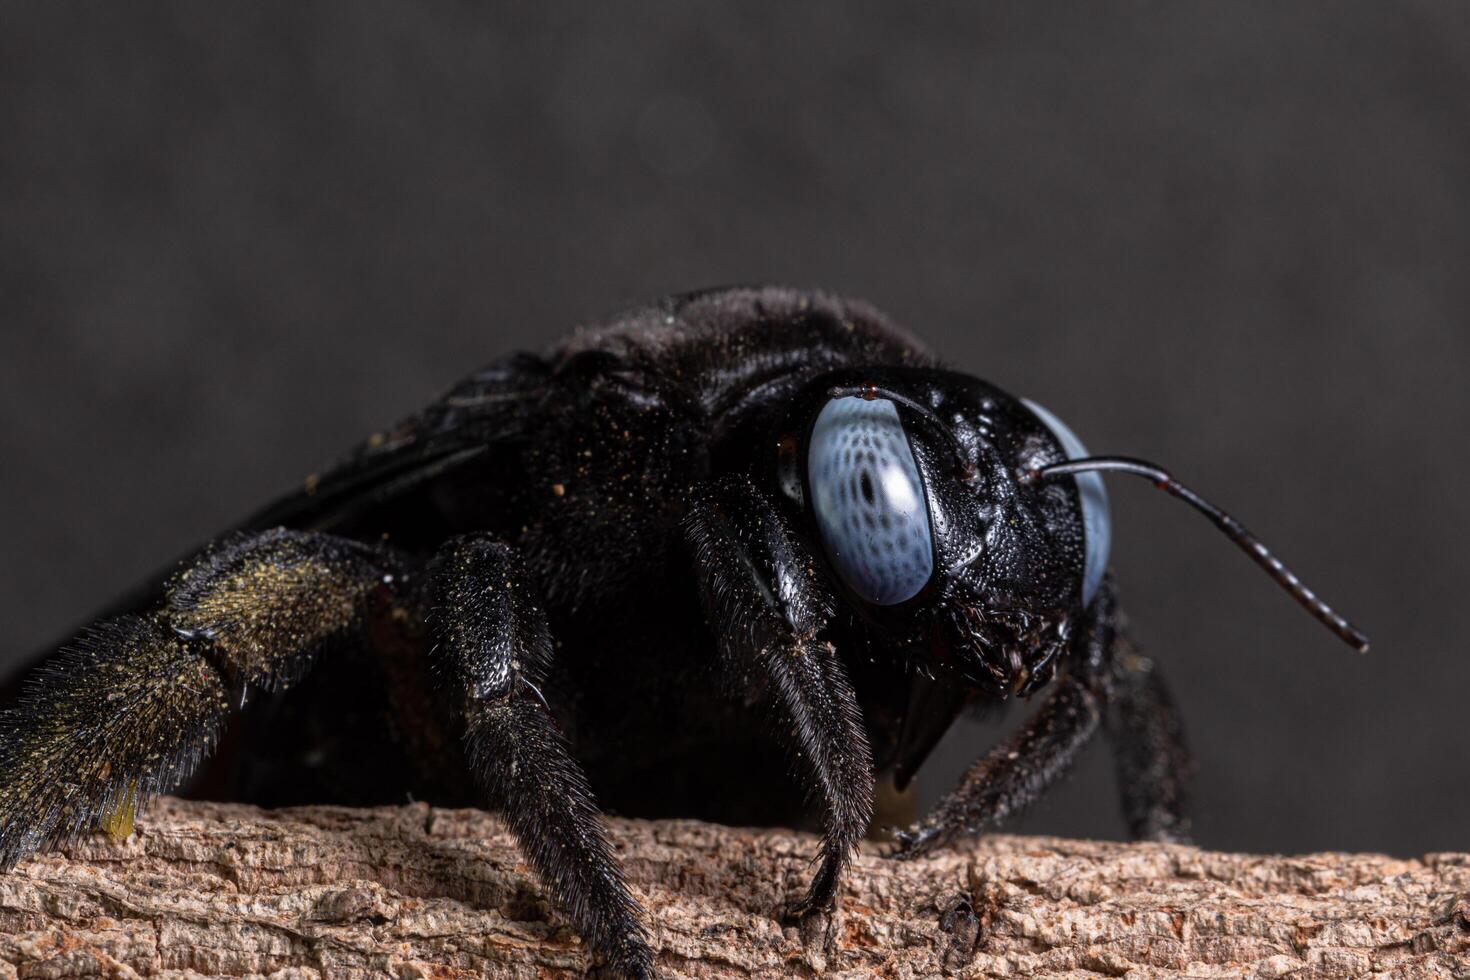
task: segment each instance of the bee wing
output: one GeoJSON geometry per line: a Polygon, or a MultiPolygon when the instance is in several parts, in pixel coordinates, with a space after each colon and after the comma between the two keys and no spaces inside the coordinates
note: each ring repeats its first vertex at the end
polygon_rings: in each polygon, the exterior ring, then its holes
{"type": "MultiPolygon", "coordinates": [[[[540,357],[516,353],[498,361],[465,379],[427,408],[383,433],[375,433],[321,474],[308,477],[300,487],[269,504],[219,536],[278,527],[349,535],[391,520],[390,508],[413,508],[412,495],[492,452],[496,446],[522,433],[529,414],[540,401],[547,369],[540,357]]],[[[160,569],[89,618],[87,623],[147,611],[159,602],[164,584],[180,567],[200,555],[201,547],[160,569]]],[[[12,699],[20,680],[60,645],[49,646],[27,660],[0,685],[0,704],[12,699]]]]}
{"type": "Polygon", "coordinates": [[[281,526],[295,529],[346,533],[384,508],[486,454],[524,431],[529,412],[540,402],[547,370],[545,363],[534,355],[516,354],[496,362],[461,382],[436,402],[387,431],[373,434],[327,471],[308,477],[300,488],[259,510],[234,530],[249,531],[281,526]]]}

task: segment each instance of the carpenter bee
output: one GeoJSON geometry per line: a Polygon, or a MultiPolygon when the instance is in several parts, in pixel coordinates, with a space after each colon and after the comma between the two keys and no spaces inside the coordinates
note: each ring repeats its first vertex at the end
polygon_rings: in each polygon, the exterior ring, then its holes
{"type": "Polygon", "coordinates": [[[1031,697],[1032,715],[1012,737],[979,758],[929,815],[897,834],[896,857],[915,857],[1013,814],[1046,790],[1101,726],[1113,735],[1128,827],[1137,838],[1183,839],[1190,764],[1180,724],[1157,667],[1123,647],[1108,569],[1110,526],[1101,472],[1140,474],[1207,515],[1331,631],[1364,650],[1367,639],[1312,594],[1240,524],[1150,463],[1088,454],[1070,428],[1044,408],[946,366],[871,306],[826,294],[765,286],[674,296],[573,334],[543,355],[515,354],[491,364],[118,603],[33,671],[0,716],[0,869],[97,826],[126,834],[137,806],[194,778],[194,792],[266,804],[399,802],[406,793],[437,803],[498,807],[548,892],[610,970],[638,978],[655,972],[647,924],[600,826],[599,807],[642,817],[688,816],[742,824],[792,824],[814,811],[822,832],[817,868],[803,899],[785,914],[819,924],[835,903],[849,859],[873,817],[875,773],[905,786],[941,736],[967,707],[1031,697]],[[775,744],[789,751],[800,778],[770,757],[775,744]]]}

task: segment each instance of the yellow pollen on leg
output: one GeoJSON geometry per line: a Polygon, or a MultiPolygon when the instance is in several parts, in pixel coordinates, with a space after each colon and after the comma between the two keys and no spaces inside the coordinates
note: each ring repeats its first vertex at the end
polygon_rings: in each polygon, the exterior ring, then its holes
{"type": "Polygon", "coordinates": [[[137,804],[137,784],[134,780],[129,785],[127,790],[109,810],[103,812],[99,818],[99,829],[107,833],[112,839],[120,841],[129,837],[134,830],[137,804]]]}

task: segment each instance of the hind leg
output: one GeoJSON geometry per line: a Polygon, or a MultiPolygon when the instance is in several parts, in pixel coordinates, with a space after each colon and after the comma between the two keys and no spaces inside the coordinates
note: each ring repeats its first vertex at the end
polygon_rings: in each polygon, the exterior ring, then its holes
{"type": "Polygon", "coordinates": [[[162,606],[147,615],[120,617],[91,627],[33,673],[16,704],[0,713],[0,871],[38,850],[66,842],[94,825],[125,836],[138,805],[181,784],[213,749],[230,712],[254,690],[285,688],[299,678],[325,643],[351,632],[361,623],[375,592],[389,593],[398,569],[389,553],[325,535],[277,530],[227,540],[169,581],[162,606]]]}

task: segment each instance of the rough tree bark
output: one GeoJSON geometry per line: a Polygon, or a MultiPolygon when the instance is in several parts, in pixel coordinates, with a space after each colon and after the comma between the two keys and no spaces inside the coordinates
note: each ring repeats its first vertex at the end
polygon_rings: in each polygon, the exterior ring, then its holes
{"type": "MultiPolygon", "coordinates": [[[[1470,854],[1439,854],[1416,860],[1341,854],[1263,858],[1187,848],[995,836],[927,860],[899,864],[869,853],[856,862],[831,931],[812,945],[771,918],[779,903],[798,896],[815,850],[813,838],[788,832],[742,831],[696,823],[610,821],[637,892],[651,911],[661,966],[669,976],[1037,976],[1470,977],[1470,854]]],[[[243,975],[356,977],[557,976],[585,969],[585,951],[543,897],[500,822],[491,814],[413,806],[368,810],[313,808],[268,813],[251,807],[164,800],[142,818],[133,837],[116,843],[99,834],[62,853],[31,859],[0,880],[0,973],[7,977],[243,975]]]]}

